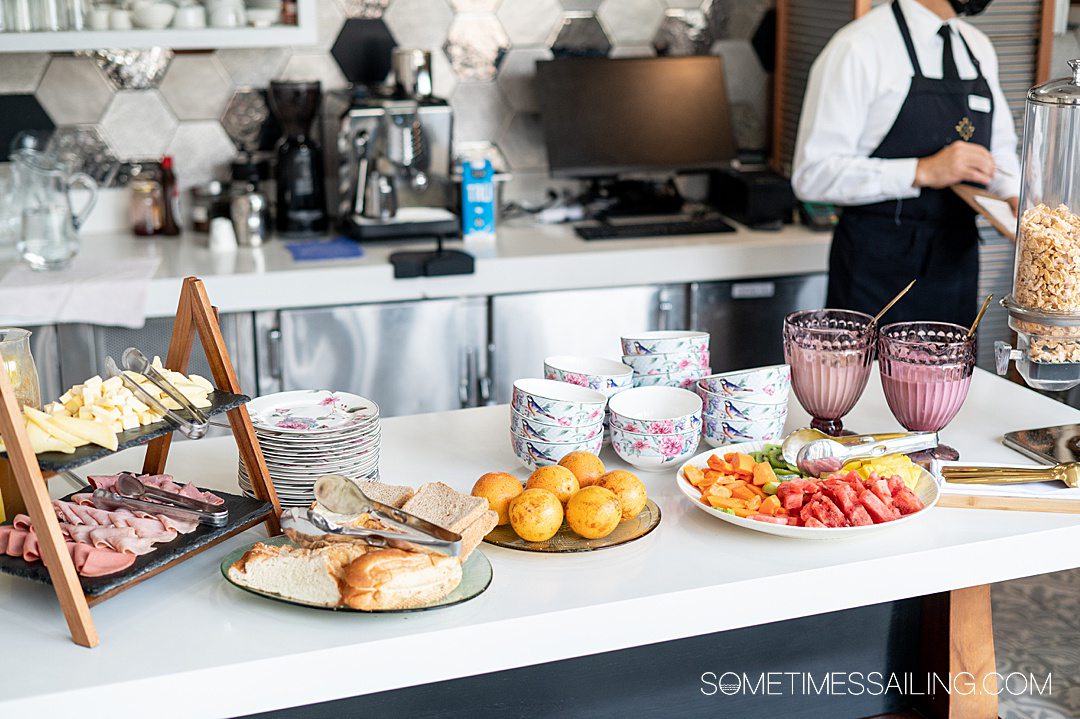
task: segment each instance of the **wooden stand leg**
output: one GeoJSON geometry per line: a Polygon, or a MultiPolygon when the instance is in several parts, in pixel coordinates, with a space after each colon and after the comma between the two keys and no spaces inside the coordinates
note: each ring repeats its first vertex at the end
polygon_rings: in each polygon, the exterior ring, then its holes
{"type": "Polygon", "coordinates": [[[27,509],[17,485],[14,473],[8,459],[0,459],[0,498],[3,504],[3,517],[9,519],[20,513],[26,513],[27,509]]]}
{"type": "MultiPolygon", "coordinates": [[[[186,280],[181,289],[177,311],[167,356],[165,362],[166,367],[182,374],[186,374],[195,338],[195,331],[189,291],[186,280]]],[[[164,472],[173,433],[168,433],[152,441],[148,445],[143,467],[143,474],[160,474],[164,472]]]]}
{"type": "Polygon", "coordinates": [[[54,512],[44,479],[26,433],[23,416],[6,372],[0,371],[0,436],[3,436],[10,464],[18,490],[24,502],[37,538],[42,559],[48,571],[73,639],[79,645],[92,648],[98,644],[98,638],[86,598],[54,512]]]}
{"type": "Polygon", "coordinates": [[[955,690],[950,693],[939,691],[926,697],[925,713],[936,719],[996,719],[998,715],[997,676],[991,612],[990,585],[981,585],[925,597],[923,605],[922,640],[922,656],[925,672],[935,672],[943,681],[950,681],[955,690]]]}

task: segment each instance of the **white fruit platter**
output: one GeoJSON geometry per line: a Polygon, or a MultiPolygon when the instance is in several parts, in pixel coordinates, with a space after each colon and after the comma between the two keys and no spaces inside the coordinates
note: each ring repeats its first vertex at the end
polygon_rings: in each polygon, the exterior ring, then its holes
{"type": "Polygon", "coordinates": [[[905,524],[924,516],[934,507],[940,496],[939,479],[920,466],[917,484],[911,491],[923,503],[923,508],[890,521],[862,526],[828,527],[811,527],[776,524],[737,516],[701,502],[702,492],[686,478],[685,469],[689,465],[703,470],[708,469],[708,460],[711,455],[721,457],[732,452],[750,453],[763,451],[769,443],[760,441],[727,445],[696,455],[681,465],[676,475],[676,484],[695,507],[713,516],[737,526],[768,534],[792,538],[820,540],[859,537],[905,524]]]}

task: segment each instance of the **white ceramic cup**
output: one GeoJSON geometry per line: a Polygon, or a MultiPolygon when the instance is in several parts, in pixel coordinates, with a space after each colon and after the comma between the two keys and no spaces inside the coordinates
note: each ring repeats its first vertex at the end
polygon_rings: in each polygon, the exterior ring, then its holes
{"type": "Polygon", "coordinates": [[[133,28],[132,18],[130,11],[119,9],[111,9],[109,16],[109,26],[111,30],[129,30],[133,28]]]}
{"type": "Polygon", "coordinates": [[[201,5],[182,5],[177,8],[172,24],[173,28],[186,29],[196,29],[206,27],[207,21],[205,8],[201,5]]]}
{"type": "Polygon", "coordinates": [[[93,7],[86,14],[86,23],[88,28],[92,30],[103,31],[108,30],[110,26],[110,19],[111,9],[108,7],[93,7]]]}
{"type": "Polygon", "coordinates": [[[239,6],[225,3],[220,3],[211,7],[210,14],[210,24],[212,27],[225,28],[229,28],[242,27],[247,23],[243,6],[239,6]]]}
{"type": "Polygon", "coordinates": [[[224,217],[213,218],[211,222],[209,237],[209,248],[213,251],[228,251],[237,249],[237,241],[234,227],[230,218],[224,217]]]}

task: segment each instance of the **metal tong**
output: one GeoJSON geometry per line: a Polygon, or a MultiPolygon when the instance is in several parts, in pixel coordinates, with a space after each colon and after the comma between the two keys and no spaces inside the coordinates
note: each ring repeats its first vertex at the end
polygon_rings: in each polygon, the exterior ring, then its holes
{"type": "Polygon", "coordinates": [[[117,488],[120,492],[98,489],[93,492],[92,497],[95,506],[106,510],[126,509],[154,514],[159,514],[183,520],[194,521],[212,526],[224,526],[228,520],[228,510],[224,506],[211,504],[143,484],[135,473],[125,471],[118,474],[117,488]],[[147,501],[152,498],[159,501],[147,501]]]}
{"type": "Polygon", "coordinates": [[[941,467],[941,474],[947,482],[958,484],[1003,485],[1037,482],[1060,481],[1070,488],[1080,488],[1080,463],[1070,462],[1053,466],[1024,468],[1010,467],[945,465],[941,467]]]}
{"type": "Polygon", "coordinates": [[[341,475],[328,475],[319,478],[315,484],[315,495],[318,503],[335,514],[352,515],[366,514],[391,529],[383,530],[344,526],[313,510],[290,508],[281,514],[281,527],[312,538],[333,537],[359,541],[375,547],[388,548],[456,556],[460,555],[462,538],[460,534],[447,530],[412,514],[369,498],[355,482],[341,475]]]}
{"type": "Polygon", "coordinates": [[[125,371],[121,371],[110,356],[105,358],[106,369],[111,376],[118,376],[140,401],[155,409],[177,427],[180,432],[190,439],[199,439],[206,434],[210,424],[209,417],[202,411],[194,406],[177,388],[155,369],[143,353],[134,347],[130,347],[123,352],[122,359],[125,371]],[[166,407],[156,398],[152,396],[128,375],[127,371],[136,372],[143,375],[152,384],[189,414],[190,418],[166,407]]]}
{"type": "Polygon", "coordinates": [[[870,439],[859,442],[842,442],[832,438],[816,439],[805,444],[797,450],[795,464],[801,472],[815,476],[840,470],[848,462],[858,459],[872,459],[890,454],[909,453],[933,448],[939,445],[937,432],[914,432],[883,437],[866,436],[870,439]]]}

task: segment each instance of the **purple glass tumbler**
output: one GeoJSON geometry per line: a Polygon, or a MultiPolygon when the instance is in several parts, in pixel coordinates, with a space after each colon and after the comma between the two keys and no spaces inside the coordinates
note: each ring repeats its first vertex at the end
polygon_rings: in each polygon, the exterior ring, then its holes
{"type": "MultiPolygon", "coordinates": [[[[879,366],[883,390],[890,409],[901,425],[910,431],[939,431],[949,424],[961,408],[968,394],[976,356],[976,339],[967,337],[968,329],[959,325],[940,322],[905,322],[890,324],[880,329],[878,343],[879,366]]],[[[934,453],[939,459],[956,459],[959,455],[952,448],[941,446],[934,453]]]]}
{"type": "Polygon", "coordinates": [[[872,318],[864,313],[846,310],[824,309],[798,311],[788,315],[784,322],[784,348],[786,360],[791,368],[792,387],[801,405],[813,418],[812,427],[832,436],[843,434],[842,419],[855,405],[865,388],[871,371],[876,333],[870,325],[872,318]]]}

